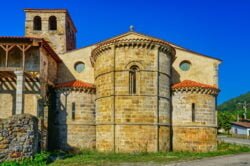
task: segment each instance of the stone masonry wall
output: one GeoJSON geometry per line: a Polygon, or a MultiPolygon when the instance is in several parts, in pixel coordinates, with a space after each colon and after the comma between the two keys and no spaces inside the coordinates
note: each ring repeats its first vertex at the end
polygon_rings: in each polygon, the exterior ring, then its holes
{"type": "MultiPolygon", "coordinates": [[[[9,81],[5,80],[7,81],[0,81],[0,118],[6,119],[13,115],[15,115],[15,111],[16,105],[15,107],[16,97],[16,82],[14,81],[9,81]]],[[[39,93],[40,83],[38,82],[33,82],[25,81],[25,89],[23,93],[23,109],[24,109],[23,113],[30,114],[36,116],[37,116],[37,106],[40,94],[39,93]]]]}
{"type": "Polygon", "coordinates": [[[63,62],[58,65],[58,74],[57,81],[58,83],[67,82],[71,81],[75,79],[85,82],[91,83],[94,84],[94,70],[91,63],[90,58],[91,52],[94,48],[96,46],[89,46],[91,47],[87,47],[75,50],[76,51],[70,51],[66,53],[61,55],[60,57],[63,62]],[[79,62],[81,62],[85,64],[85,66],[84,71],[80,72],[80,73],[75,70],[75,64],[79,62]]]}
{"type": "Polygon", "coordinates": [[[68,150],[69,149],[94,149],[95,147],[96,132],[95,123],[95,105],[94,101],[95,99],[95,95],[93,92],[73,91],[75,90],[70,91],[58,90],[57,92],[56,111],[54,112],[55,120],[52,124],[54,125],[55,131],[50,134],[54,134],[52,138],[54,139],[55,144],[57,144],[56,148],[68,150]]]}
{"type": "Polygon", "coordinates": [[[173,124],[176,125],[183,125],[181,124],[188,125],[200,124],[203,125],[216,125],[217,120],[216,119],[215,97],[211,95],[205,94],[200,94],[189,92],[175,92],[172,97],[173,105],[173,124]],[[193,123],[192,121],[192,103],[196,104],[195,105],[195,119],[193,123]]]}
{"type": "Polygon", "coordinates": [[[215,59],[209,58],[192,53],[182,49],[181,49],[176,48],[176,58],[172,66],[172,82],[173,84],[178,83],[185,80],[191,80],[206,84],[219,86],[218,85],[218,67],[220,63],[220,61],[215,59]],[[180,63],[184,61],[188,61],[191,63],[191,67],[188,71],[184,71],[180,69],[180,63]]]}
{"type": "Polygon", "coordinates": [[[173,127],[173,151],[211,151],[216,150],[217,146],[217,128],[216,130],[217,125],[215,105],[215,97],[211,95],[207,94],[198,93],[192,92],[174,92],[172,97],[173,107],[172,117],[173,127]],[[192,103],[195,104],[195,107],[192,112],[192,103]]]}
{"type": "Polygon", "coordinates": [[[139,47],[111,47],[111,49],[101,52],[95,62],[95,82],[97,90],[96,103],[96,149],[102,151],[131,152],[148,151],[146,152],[167,151],[170,147],[170,132],[169,128],[170,124],[170,89],[170,79],[171,57],[160,51],[157,47],[153,48],[139,47]],[[129,75],[130,67],[134,65],[138,66],[139,69],[136,75],[136,94],[129,94],[129,75]]]}
{"type": "Polygon", "coordinates": [[[14,99],[15,94],[14,91],[8,94],[7,93],[5,94],[1,93],[0,96],[0,117],[4,119],[9,117],[13,114],[15,106],[15,99],[14,101],[15,97],[14,99]]]}
{"type": "Polygon", "coordinates": [[[35,117],[28,114],[24,114],[20,115],[17,115],[13,116],[8,119],[0,121],[0,163],[1,161],[10,160],[17,160],[33,156],[38,150],[38,121],[35,117]]]}
{"type": "Polygon", "coordinates": [[[198,152],[202,152],[215,151],[217,148],[217,128],[209,127],[200,127],[196,126],[198,127],[173,127],[173,134],[174,132],[173,139],[173,150],[176,151],[183,151],[198,152]]]}
{"type": "MultiPolygon", "coordinates": [[[[32,37],[39,37],[44,38],[49,42],[50,46],[54,49],[57,54],[62,54],[66,52],[67,50],[67,40],[71,40],[69,41],[75,43],[74,39],[70,39],[66,37],[67,32],[66,31],[73,26],[71,24],[67,24],[70,25],[66,27],[66,23],[70,22],[66,20],[68,20],[69,19],[67,13],[63,11],[62,12],[56,11],[49,11],[37,10],[35,11],[26,11],[25,33],[25,36],[32,37]],[[42,30],[33,30],[33,20],[35,16],[40,16],[42,21],[42,30]],[[49,17],[54,15],[57,19],[57,30],[49,30],[49,17]]],[[[71,32],[74,33],[75,35],[75,32],[71,32]]]]}

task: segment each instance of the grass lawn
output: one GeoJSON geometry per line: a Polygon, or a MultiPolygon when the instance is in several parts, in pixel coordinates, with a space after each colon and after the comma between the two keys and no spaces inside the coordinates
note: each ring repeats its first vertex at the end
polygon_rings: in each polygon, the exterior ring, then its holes
{"type": "Polygon", "coordinates": [[[136,153],[132,154],[122,153],[104,153],[93,151],[83,151],[78,154],[74,154],[61,152],[49,153],[42,153],[37,155],[32,159],[22,161],[18,162],[6,162],[1,164],[1,166],[9,166],[30,165],[39,166],[45,165],[49,163],[50,166],[61,166],[66,165],[70,166],[93,165],[108,165],[106,166],[112,165],[116,165],[119,163],[131,163],[140,162],[147,163],[145,162],[166,163],[177,161],[189,160],[200,159],[206,157],[210,157],[224,155],[233,154],[237,154],[245,152],[250,152],[250,147],[236,145],[225,143],[220,143],[218,146],[218,150],[214,152],[201,153],[181,152],[175,152],[153,153],[136,153]],[[52,156],[64,156],[60,158],[62,159],[58,159],[53,162],[50,162],[52,156]]]}

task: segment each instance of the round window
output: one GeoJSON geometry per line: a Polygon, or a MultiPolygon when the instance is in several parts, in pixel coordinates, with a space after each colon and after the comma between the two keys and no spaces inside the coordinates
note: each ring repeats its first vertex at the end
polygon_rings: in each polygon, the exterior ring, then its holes
{"type": "Polygon", "coordinates": [[[74,65],[75,70],[79,73],[83,72],[85,68],[85,64],[82,62],[79,62],[75,63],[75,67],[74,65]]]}
{"type": "Polygon", "coordinates": [[[192,64],[188,61],[184,61],[180,63],[180,69],[184,71],[188,71],[190,69],[191,65],[192,64]]]}

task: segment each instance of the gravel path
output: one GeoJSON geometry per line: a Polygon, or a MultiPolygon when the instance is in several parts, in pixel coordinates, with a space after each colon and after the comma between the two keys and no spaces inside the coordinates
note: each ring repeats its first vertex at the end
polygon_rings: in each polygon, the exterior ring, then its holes
{"type": "Polygon", "coordinates": [[[198,160],[191,161],[187,162],[176,163],[172,164],[167,164],[164,166],[250,166],[250,153],[246,153],[246,154],[233,155],[227,156],[223,156],[219,157],[209,158],[198,160]]]}

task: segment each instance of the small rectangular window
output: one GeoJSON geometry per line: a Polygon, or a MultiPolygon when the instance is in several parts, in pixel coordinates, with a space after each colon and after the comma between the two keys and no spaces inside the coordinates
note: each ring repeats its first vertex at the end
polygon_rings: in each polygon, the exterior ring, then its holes
{"type": "Polygon", "coordinates": [[[72,120],[75,120],[75,110],[76,112],[75,106],[75,102],[73,102],[72,105],[72,120]]]}
{"type": "Polygon", "coordinates": [[[235,128],[235,134],[238,134],[237,128],[235,128]]]}
{"type": "Polygon", "coordinates": [[[195,122],[195,103],[192,103],[192,122],[195,122]]]}

